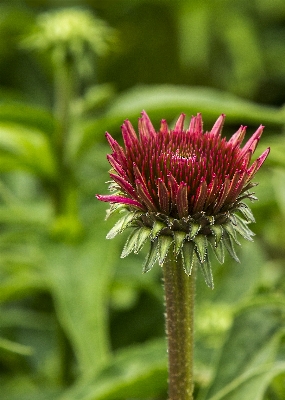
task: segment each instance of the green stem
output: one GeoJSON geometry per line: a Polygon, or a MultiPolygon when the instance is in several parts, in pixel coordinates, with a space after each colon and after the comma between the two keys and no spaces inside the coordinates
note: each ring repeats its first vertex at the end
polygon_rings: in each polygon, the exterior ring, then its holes
{"type": "Polygon", "coordinates": [[[168,339],[168,343],[169,397],[170,400],[193,400],[193,388],[194,390],[193,369],[194,339],[194,327],[193,323],[194,311],[194,301],[195,283],[194,270],[191,276],[188,276],[183,269],[181,257],[176,258],[173,251],[170,251],[163,266],[164,274],[165,303],[166,305],[166,326],[168,339]]]}

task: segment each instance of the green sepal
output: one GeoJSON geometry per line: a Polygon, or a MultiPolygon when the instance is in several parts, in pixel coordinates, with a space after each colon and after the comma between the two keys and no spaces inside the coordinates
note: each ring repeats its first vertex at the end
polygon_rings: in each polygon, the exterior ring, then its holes
{"type": "Polygon", "coordinates": [[[130,225],[133,220],[138,218],[139,214],[136,212],[129,212],[120,219],[117,222],[114,226],[109,232],[106,237],[107,239],[111,239],[115,237],[118,234],[122,232],[130,225]]]}
{"type": "Polygon", "coordinates": [[[174,233],[175,251],[176,255],[180,252],[181,248],[183,245],[183,243],[187,235],[186,232],[180,231],[175,231],[174,233]]]}
{"type": "Polygon", "coordinates": [[[155,239],[159,234],[162,229],[165,228],[165,224],[162,222],[158,220],[156,220],[153,225],[151,233],[152,238],[155,239]]]}
{"type": "Polygon", "coordinates": [[[255,223],[255,219],[251,210],[248,206],[248,205],[244,203],[240,203],[238,207],[238,210],[243,214],[247,221],[255,223]]]}
{"type": "Polygon", "coordinates": [[[240,245],[239,241],[237,239],[236,232],[234,228],[232,223],[230,222],[227,223],[222,225],[222,228],[227,232],[229,236],[231,236],[234,241],[239,245],[240,245]]]}
{"type": "Polygon", "coordinates": [[[223,242],[221,241],[217,244],[216,244],[214,236],[208,236],[208,240],[211,245],[211,247],[219,263],[223,264],[224,262],[224,256],[225,258],[223,242]]]}
{"type": "Polygon", "coordinates": [[[158,257],[159,252],[158,245],[158,239],[155,239],[155,240],[151,242],[151,247],[149,252],[147,256],[143,265],[143,273],[145,273],[149,271],[152,268],[156,261],[158,257]]]}
{"type": "Polygon", "coordinates": [[[140,234],[140,228],[138,227],[133,230],[129,236],[125,244],[121,254],[121,258],[125,258],[127,256],[133,251],[135,251],[138,238],[140,234]]]}
{"type": "Polygon", "coordinates": [[[158,239],[159,243],[159,251],[158,249],[159,255],[159,265],[162,265],[165,260],[165,259],[170,248],[173,242],[173,237],[171,236],[163,235],[159,235],[158,239]]]}
{"type": "Polygon", "coordinates": [[[194,255],[197,259],[197,256],[194,249],[195,248],[195,244],[191,241],[185,241],[182,248],[182,257],[183,267],[187,275],[191,275],[192,267],[193,267],[194,255]]]}
{"type": "Polygon", "coordinates": [[[139,229],[139,233],[135,247],[134,253],[137,254],[142,248],[147,240],[150,236],[151,232],[151,229],[146,227],[142,227],[139,229]]]}
{"type": "Polygon", "coordinates": [[[198,254],[199,258],[202,264],[204,262],[207,252],[207,241],[206,236],[202,234],[198,234],[193,240],[196,245],[196,250],[198,254]]]}
{"type": "Polygon", "coordinates": [[[240,262],[240,261],[236,254],[233,241],[231,237],[231,236],[228,235],[227,231],[224,231],[224,234],[223,243],[225,246],[227,250],[233,259],[234,259],[238,262],[240,262]]]}
{"type": "Polygon", "coordinates": [[[217,245],[218,244],[222,238],[223,234],[223,230],[220,224],[215,224],[217,225],[212,225],[210,228],[210,229],[215,237],[215,241],[217,245]]]}
{"type": "Polygon", "coordinates": [[[201,225],[196,223],[191,223],[189,231],[189,235],[190,239],[192,239],[197,235],[201,228],[201,225]]]}
{"type": "Polygon", "coordinates": [[[236,214],[236,224],[234,227],[235,230],[242,236],[243,236],[246,240],[253,241],[252,236],[255,236],[254,232],[253,232],[248,228],[247,223],[247,222],[238,216],[236,214]]]}
{"type": "Polygon", "coordinates": [[[210,287],[212,290],[214,287],[213,278],[212,274],[212,270],[210,262],[208,255],[207,255],[204,262],[200,264],[205,281],[208,287],[210,287]]]}

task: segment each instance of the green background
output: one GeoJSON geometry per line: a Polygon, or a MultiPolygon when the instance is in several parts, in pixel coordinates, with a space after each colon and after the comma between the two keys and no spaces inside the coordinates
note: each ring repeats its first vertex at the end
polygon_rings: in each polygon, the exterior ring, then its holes
{"type": "Polygon", "coordinates": [[[167,398],[167,367],[162,278],[159,266],[144,276],[141,268],[147,249],[140,255],[119,259],[126,235],[121,235],[110,241],[104,238],[117,217],[104,220],[107,205],[96,200],[95,193],[106,194],[109,166],[105,155],[110,152],[104,136],[106,130],[120,141],[120,125],[128,117],[136,128],[139,114],[144,108],[158,130],[160,119],[166,118],[171,126],[182,111],[189,117],[202,112],[205,130],[209,129],[221,113],[227,114],[224,133],[229,138],[242,124],[247,126],[248,137],[263,123],[265,129],[256,154],[271,146],[271,154],[257,176],[256,196],[260,199],[251,206],[257,221],[251,228],[256,234],[253,244],[243,242],[238,251],[240,265],[228,258],[223,266],[213,263],[215,288],[212,292],[205,284],[199,270],[197,280],[195,333],[195,397],[199,400],[281,400],[285,398],[285,135],[285,2],[281,0],[196,0],[172,0],[22,1],[0,2],[0,358],[0,382],[1,400],[118,400],[150,399],[162,400],[167,398]],[[69,28],[70,16],[77,22],[69,28]]]}

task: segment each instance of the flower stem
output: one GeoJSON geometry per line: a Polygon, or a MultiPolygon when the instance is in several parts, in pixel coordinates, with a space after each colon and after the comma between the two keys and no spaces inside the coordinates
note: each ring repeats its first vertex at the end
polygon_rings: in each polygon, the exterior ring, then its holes
{"type": "Polygon", "coordinates": [[[194,335],[194,327],[193,323],[194,311],[194,302],[195,282],[194,271],[192,271],[192,275],[188,276],[183,269],[181,257],[176,258],[172,249],[169,253],[163,266],[164,274],[165,303],[166,305],[166,325],[168,341],[168,368],[169,372],[168,393],[170,400],[193,400],[193,391],[194,387],[193,374],[194,335]]]}

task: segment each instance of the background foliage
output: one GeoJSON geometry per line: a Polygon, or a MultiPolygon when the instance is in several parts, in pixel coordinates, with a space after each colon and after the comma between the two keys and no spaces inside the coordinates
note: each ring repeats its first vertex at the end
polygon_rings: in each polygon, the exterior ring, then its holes
{"type": "Polygon", "coordinates": [[[106,130],[119,139],[122,121],[128,117],[135,125],[142,109],[146,110],[157,127],[162,117],[172,121],[183,111],[189,116],[202,111],[206,129],[210,128],[219,114],[226,113],[225,134],[232,134],[241,124],[247,125],[249,135],[262,123],[266,126],[259,151],[271,145],[271,155],[257,177],[260,183],[256,190],[259,201],[252,205],[257,224],[251,228],[257,233],[254,243],[243,243],[239,250],[240,266],[228,258],[224,266],[214,265],[215,290],[209,290],[198,273],[197,285],[195,374],[197,400],[281,400],[285,398],[285,233],[285,138],[284,134],[285,44],[285,3],[281,0],[214,0],[210,1],[132,0],[22,1],[0,3],[0,358],[1,400],[88,400],[165,399],[167,387],[166,343],[164,337],[163,292],[159,267],[143,277],[141,272],[142,256],[129,256],[123,260],[119,258],[124,238],[108,241],[104,239],[114,220],[104,221],[106,207],[94,199],[94,193],[106,193],[109,167],[105,157],[109,151],[103,134],[106,130]]]}

